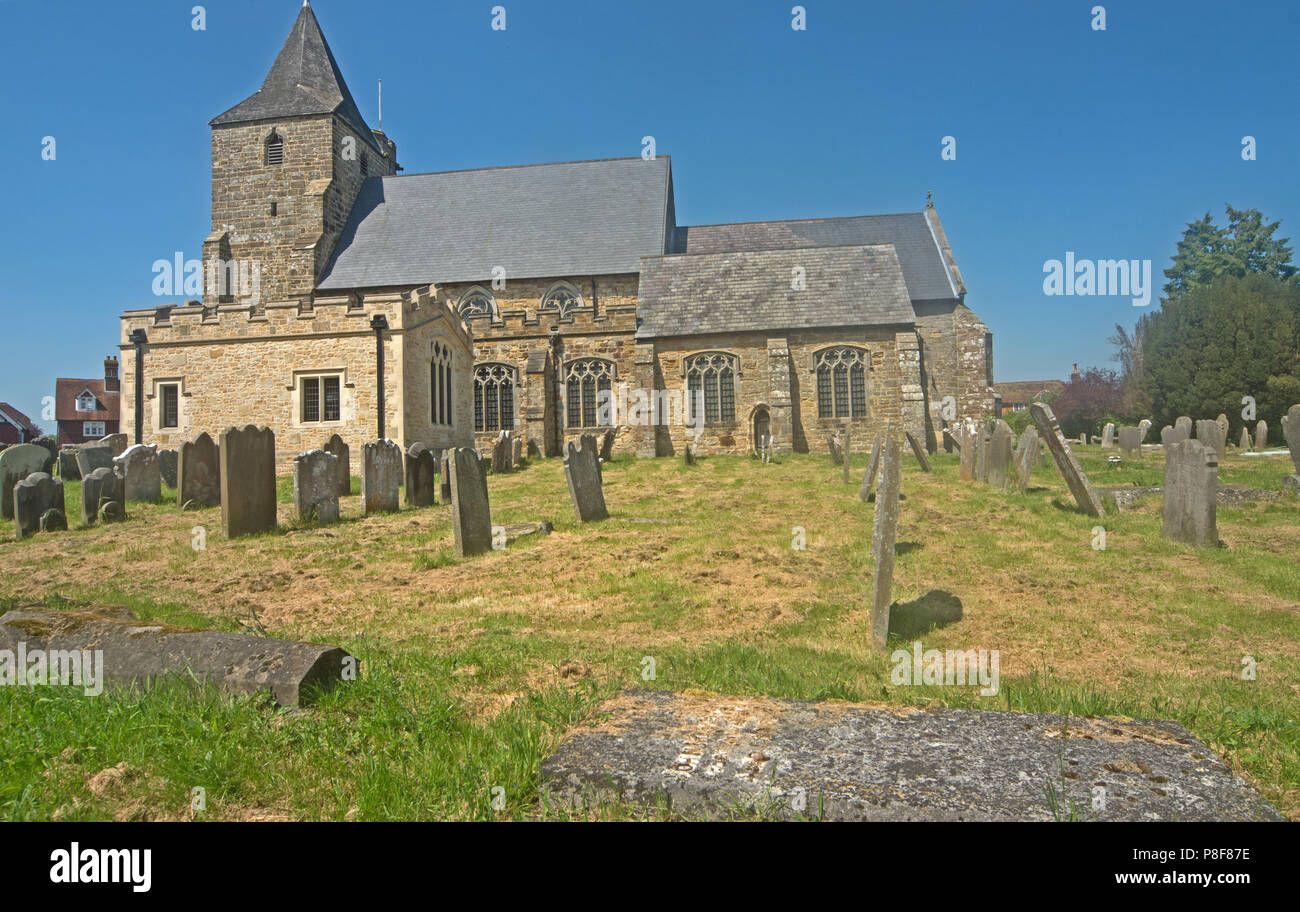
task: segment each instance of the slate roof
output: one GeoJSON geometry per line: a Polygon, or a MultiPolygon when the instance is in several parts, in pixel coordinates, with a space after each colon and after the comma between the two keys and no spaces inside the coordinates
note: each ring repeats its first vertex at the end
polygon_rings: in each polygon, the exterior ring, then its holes
{"type": "Polygon", "coordinates": [[[664,255],[669,231],[670,164],[667,155],[649,161],[632,158],[559,163],[370,178],[362,189],[318,289],[333,290],[491,280],[494,266],[504,267],[507,279],[637,273],[642,256],[664,255]]]}
{"type": "Polygon", "coordinates": [[[911,324],[916,320],[895,247],[882,244],[810,249],[749,251],[653,257],[642,260],[640,291],[642,322],[636,337],[644,338],[726,332],[862,325],[911,324]],[[797,291],[791,288],[795,266],[805,269],[806,290],[797,291]]]}
{"type": "Polygon", "coordinates": [[[355,103],[311,7],[305,3],[262,86],[255,94],[210,121],[210,125],[217,126],[293,116],[335,113],[352,127],[374,148],[380,148],[355,103]]]}
{"type": "Polygon", "coordinates": [[[120,391],[106,391],[104,378],[94,379],[58,378],[56,382],[55,421],[118,421],[120,408],[120,391]],[[96,397],[99,408],[89,412],[76,410],[76,399],[87,389],[96,397]]]}
{"type": "Polygon", "coordinates": [[[936,237],[924,212],[911,213],[784,221],[775,221],[678,227],[674,240],[674,252],[690,254],[858,245],[892,244],[896,251],[910,296],[915,301],[959,298],[959,294],[936,237]]]}

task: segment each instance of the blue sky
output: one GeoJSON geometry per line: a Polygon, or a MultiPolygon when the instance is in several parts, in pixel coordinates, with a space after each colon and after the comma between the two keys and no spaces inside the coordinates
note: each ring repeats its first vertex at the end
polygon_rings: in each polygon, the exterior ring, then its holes
{"type": "MultiPolygon", "coordinates": [[[[1228,202],[1283,220],[1281,235],[1300,237],[1296,99],[1300,3],[1106,2],[1106,31],[1091,29],[1093,2],[896,2],[807,0],[805,32],[791,29],[793,2],[570,2],[566,0],[317,0],[312,4],[364,116],[377,124],[376,79],[384,81],[384,124],[408,173],[508,164],[639,155],[646,134],[673,160],[679,224],[919,211],[930,189],[969,289],[967,301],[994,331],[997,381],[1065,377],[1073,364],[1111,366],[1107,335],[1140,312],[1127,297],[1047,297],[1043,292],[1043,264],[1073,250],[1079,259],[1150,259],[1157,291],[1183,224],[1228,202]],[[505,32],[491,30],[491,8],[499,2],[508,11],[505,32]],[[1256,137],[1258,160],[1242,161],[1245,135],[1256,137]],[[940,158],[945,135],[956,138],[956,161],[940,158]]],[[[104,355],[116,352],[122,310],[153,306],[151,263],[180,251],[195,259],[210,227],[209,119],[256,91],[298,13],[299,0],[210,0],[204,32],[191,29],[193,1],[136,0],[122,4],[37,0],[0,0],[0,161],[6,184],[0,195],[0,316],[0,396],[37,419],[57,376],[99,376],[104,355]],[[41,158],[45,136],[56,138],[56,160],[41,158]]]]}

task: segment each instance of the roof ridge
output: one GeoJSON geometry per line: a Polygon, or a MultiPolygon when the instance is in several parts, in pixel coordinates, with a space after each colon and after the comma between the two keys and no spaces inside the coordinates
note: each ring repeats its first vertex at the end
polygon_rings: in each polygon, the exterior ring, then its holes
{"type": "Polygon", "coordinates": [[[384,177],[396,177],[405,178],[414,177],[478,172],[512,170],[555,166],[627,161],[641,161],[652,162],[661,159],[670,160],[669,154],[658,155],[653,159],[643,159],[639,156],[616,157],[548,162],[541,162],[510,165],[503,165],[436,171],[405,173],[398,175],[388,175],[384,177]]]}
{"type": "Polygon", "coordinates": [[[682,252],[657,255],[648,255],[641,257],[642,260],[651,259],[665,259],[675,257],[693,257],[784,254],[799,256],[807,256],[809,252],[828,251],[857,250],[879,247],[888,247],[897,254],[896,245],[891,241],[880,241],[882,242],[820,245],[809,247],[784,247],[735,250],[726,250],[703,252],[682,252]]]}
{"type": "Polygon", "coordinates": [[[845,221],[854,219],[894,217],[907,215],[924,216],[924,211],[909,212],[890,213],[870,213],[848,216],[836,216],[814,217],[795,219],[769,219],[754,221],[743,221],[699,224],[693,225],[678,225],[679,229],[741,226],[748,225],[789,224],[834,221],[845,221]]]}

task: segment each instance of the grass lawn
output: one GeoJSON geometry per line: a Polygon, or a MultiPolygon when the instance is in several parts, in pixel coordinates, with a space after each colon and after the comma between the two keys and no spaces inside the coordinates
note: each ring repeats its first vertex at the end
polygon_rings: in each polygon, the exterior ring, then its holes
{"type": "MultiPolygon", "coordinates": [[[[582,527],[573,520],[560,460],[534,462],[516,474],[489,477],[494,522],[552,520],[556,532],[475,559],[456,559],[446,506],[363,519],[358,496],[345,498],[341,523],[303,526],[290,519],[290,489],[281,483],[281,531],[228,543],[221,537],[219,508],[182,513],[173,504],[132,506],[127,524],[76,529],[79,485],[65,486],[73,531],[14,543],[12,522],[0,522],[0,610],[24,604],[126,604],[145,619],[339,644],[361,659],[362,675],[296,713],[176,681],[90,699],[74,688],[0,688],[0,819],[501,819],[562,815],[539,798],[537,767],[570,728],[593,718],[599,701],[625,686],[821,699],[1170,718],[1187,725],[1290,819],[1300,819],[1300,507],[1295,497],[1218,511],[1221,548],[1204,553],[1161,539],[1159,496],[1099,522],[1077,511],[1054,467],[1039,468],[1025,495],[959,482],[956,457],[940,454],[929,476],[905,457],[894,597],[904,601],[941,588],[963,600],[964,620],[923,637],[925,648],[999,649],[1000,693],[980,698],[978,688],[892,685],[889,660],[869,650],[871,506],[855,496],[866,458],[856,456],[851,486],[825,456],[789,455],[770,465],[739,457],[613,461],[603,472],[610,520],[582,527]],[[1095,525],[1106,529],[1106,550],[1093,550],[1095,525]],[[1256,680],[1241,680],[1246,656],[1257,663],[1256,680]],[[194,788],[205,790],[206,810],[190,807],[194,788]],[[797,526],[806,531],[807,550],[792,549],[797,526]],[[206,549],[194,550],[197,526],[206,533],[206,549]]],[[[1111,467],[1098,447],[1076,447],[1094,484],[1161,484],[1163,461],[1158,452],[1111,467]]],[[[1219,479],[1279,490],[1290,460],[1231,455],[1219,479]]],[[[583,816],[665,816],[608,805],[583,816]]]]}

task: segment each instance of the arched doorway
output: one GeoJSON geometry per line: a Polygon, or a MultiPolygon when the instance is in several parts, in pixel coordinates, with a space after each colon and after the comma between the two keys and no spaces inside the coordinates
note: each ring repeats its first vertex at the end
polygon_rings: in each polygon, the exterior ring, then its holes
{"type": "Polygon", "coordinates": [[[755,453],[760,453],[770,434],[771,421],[769,411],[766,406],[758,406],[752,415],[751,439],[752,448],[755,453]]]}

